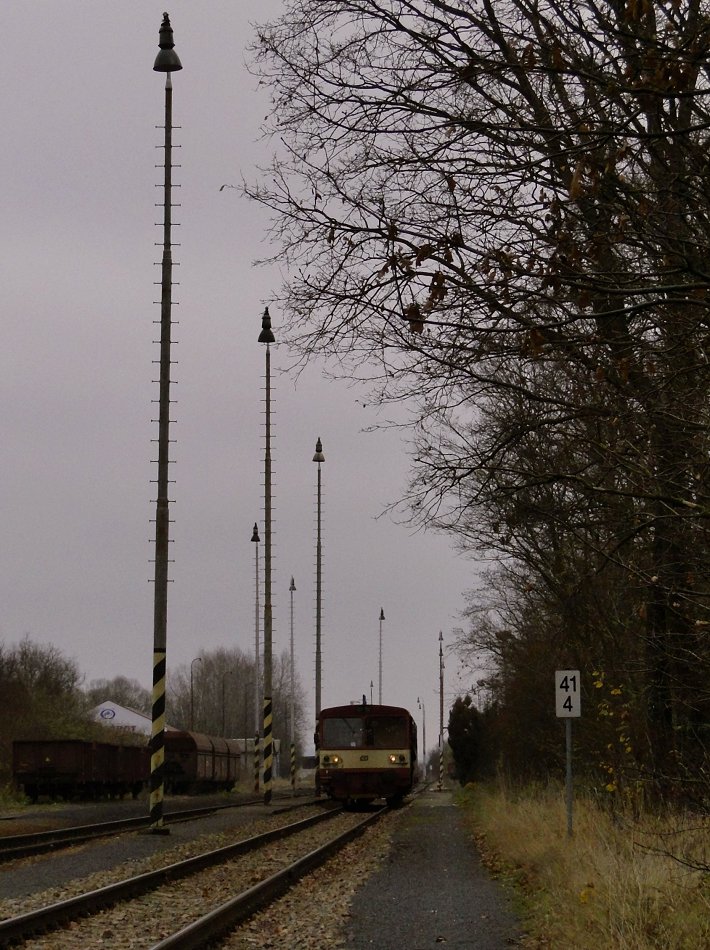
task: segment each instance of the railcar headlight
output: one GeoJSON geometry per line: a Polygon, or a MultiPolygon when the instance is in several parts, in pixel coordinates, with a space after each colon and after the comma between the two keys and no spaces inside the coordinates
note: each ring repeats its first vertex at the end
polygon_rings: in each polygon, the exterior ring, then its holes
{"type": "Polygon", "coordinates": [[[391,753],[388,757],[390,764],[396,764],[397,759],[396,755],[392,754],[391,753]]]}
{"type": "Polygon", "coordinates": [[[332,763],[335,765],[341,764],[343,762],[342,761],[341,757],[337,755],[333,755],[332,759],[332,763]]]}

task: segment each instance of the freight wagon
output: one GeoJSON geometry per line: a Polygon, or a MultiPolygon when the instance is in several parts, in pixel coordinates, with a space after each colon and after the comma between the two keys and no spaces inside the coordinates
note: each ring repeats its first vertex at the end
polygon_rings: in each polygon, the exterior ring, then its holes
{"type": "Polygon", "coordinates": [[[165,733],[165,757],[164,780],[167,793],[179,794],[191,791],[211,791],[231,788],[238,779],[241,750],[241,745],[238,741],[190,732],[169,731],[165,733]]]}
{"type": "MultiPolygon", "coordinates": [[[[126,745],[78,740],[18,740],[13,743],[13,777],[15,782],[33,802],[40,796],[90,799],[104,797],[122,797],[130,793],[134,798],[148,785],[150,776],[150,753],[147,745],[126,745]]],[[[164,777],[166,793],[176,794],[230,789],[238,779],[240,752],[237,741],[188,732],[166,731],[164,777]]]]}
{"type": "Polygon", "coordinates": [[[13,775],[15,783],[34,802],[42,795],[67,799],[79,796],[86,798],[136,796],[144,786],[150,771],[150,756],[147,747],[78,740],[30,740],[13,742],[13,775]]]}

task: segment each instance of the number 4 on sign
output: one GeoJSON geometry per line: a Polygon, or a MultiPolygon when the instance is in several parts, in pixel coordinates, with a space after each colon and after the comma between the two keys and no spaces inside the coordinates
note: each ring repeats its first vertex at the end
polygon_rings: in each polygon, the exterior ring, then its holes
{"type": "Polygon", "coordinates": [[[563,718],[575,718],[581,716],[580,670],[560,670],[555,672],[556,700],[556,716],[563,718]]]}

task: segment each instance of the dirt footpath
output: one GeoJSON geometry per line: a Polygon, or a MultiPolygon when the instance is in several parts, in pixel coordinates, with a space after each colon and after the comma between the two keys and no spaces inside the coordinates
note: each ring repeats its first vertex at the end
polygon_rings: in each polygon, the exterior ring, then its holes
{"type": "Polygon", "coordinates": [[[356,893],[345,929],[347,950],[421,950],[443,946],[473,950],[503,950],[517,945],[521,930],[502,889],[483,867],[470,834],[465,829],[460,809],[454,804],[451,791],[436,792],[435,787],[418,797],[399,822],[387,863],[370,877],[356,893]]]}

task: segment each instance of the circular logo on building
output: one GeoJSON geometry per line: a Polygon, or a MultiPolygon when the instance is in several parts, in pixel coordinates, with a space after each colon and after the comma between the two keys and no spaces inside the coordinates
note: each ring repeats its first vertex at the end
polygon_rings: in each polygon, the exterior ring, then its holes
{"type": "Polygon", "coordinates": [[[102,710],[100,714],[100,718],[105,719],[111,719],[115,717],[115,711],[109,708],[102,710]]]}

